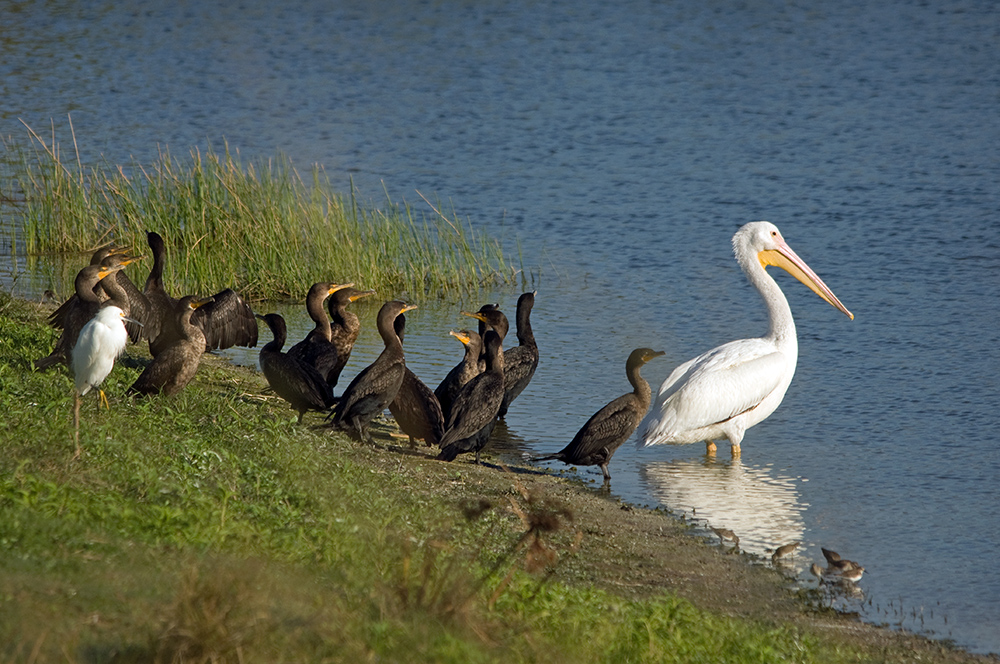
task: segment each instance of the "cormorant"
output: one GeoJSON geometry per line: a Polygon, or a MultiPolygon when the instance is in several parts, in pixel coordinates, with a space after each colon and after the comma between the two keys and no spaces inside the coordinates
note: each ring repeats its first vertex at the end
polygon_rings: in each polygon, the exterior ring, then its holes
{"type": "MultiPolygon", "coordinates": [[[[75,292],[49,315],[48,321],[51,326],[57,329],[63,329],[65,316],[70,309],[78,305],[80,298],[75,292]]],[[[92,255],[89,265],[99,266],[108,256],[114,253],[124,255],[129,253],[127,249],[117,247],[112,243],[98,248],[92,255]]],[[[93,291],[101,302],[107,297],[104,291],[98,282],[93,285],[93,291]]]]}
{"type": "MultiPolygon", "coordinates": [[[[62,332],[53,350],[49,355],[34,362],[36,370],[45,370],[59,363],[71,364],[71,352],[76,343],[81,330],[97,313],[103,301],[97,291],[103,292],[98,286],[101,280],[120,271],[128,263],[121,261],[86,266],[79,271],[75,279],[75,299],[68,300],[66,304],[73,303],[64,310],[60,320],[62,332]]],[[[122,310],[127,305],[123,302],[118,302],[122,310]]]]}
{"type": "MultiPolygon", "coordinates": [[[[428,446],[437,445],[444,432],[444,418],[441,407],[436,396],[409,368],[404,365],[404,375],[398,391],[388,407],[401,430],[408,435],[410,446],[415,445],[415,440],[420,439],[425,441],[428,446]]],[[[399,314],[394,321],[394,330],[402,344],[405,332],[405,315],[399,314]]]]}
{"type": "Polygon", "coordinates": [[[479,360],[482,350],[482,340],[479,334],[464,329],[457,332],[452,331],[448,333],[462,342],[465,352],[463,360],[450,371],[435,390],[435,394],[440,404],[444,418],[448,418],[453,401],[463,386],[482,371],[479,365],[479,360]]]}
{"type": "Polygon", "coordinates": [[[334,410],[332,426],[346,431],[353,437],[362,441],[371,442],[368,426],[372,420],[382,412],[395,397],[402,382],[405,368],[402,344],[394,329],[394,321],[399,314],[415,309],[416,305],[407,305],[400,301],[388,301],[381,307],[377,319],[377,327],[385,347],[376,360],[357,375],[342,394],[334,410]]]}
{"type": "Polygon", "coordinates": [[[327,304],[331,319],[331,339],[337,350],[337,361],[326,377],[332,390],[336,385],[343,370],[350,357],[354,344],[360,332],[360,322],[357,316],[346,309],[347,305],[369,295],[375,294],[375,290],[359,290],[352,288],[344,288],[336,292],[328,299],[327,304]]]}
{"type": "Polygon", "coordinates": [[[183,333],[183,337],[161,351],[147,367],[129,389],[130,393],[144,395],[161,394],[172,395],[178,393],[192,380],[198,369],[201,357],[205,350],[204,334],[199,327],[191,323],[192,314],[200,307],[212,302],[212,298],[199,299],[194,296],[186,296],[178,302],[175,312],[178,327],[183,333]]]}
{"type": "Polygon", "coordinates": [[[495,330],[488,329],[483,337],[486,354],[486,370],[469,381],[461,390],[452,405],[445,433],[440,442],[442,450],[437,459],[451,462],[461,453],[476,452],[476,464],[480,463],[480,453],[489,441],[503,396],[503,355],[500,337],[495,330]]]}
{"type": "Polygon", "coordinates": [[[537,367],[539,360],[539,353],[530,322],[530,316],[535,297],[535,292],[526,292],[519,297],[516,312],[516,334],[520,345],[504,351],[504,397],[498,413],[498,418],[504,418],[510,405],[528,385],[537,367]]]}
{"type": "MultiPolygon", "coordinates": [[[[116,272],[114,279],[102,280],[99,284],[110,299],[117,298],[126,315],[126,329],[131,343],[137,343],[144,338],[149,339],[159,332],[160,318],[152,309],[148,300],[139,290],[123,270],[116,272]]],[[[121,262],[124,266],[143,258],[143,256],[130,256],[117,252],[112,252],[101,263],[113,266],[121,262]]]]}
{"type": "MultiPolygon", "coordinates": [[[[192,316],[191,322],[203,331],[205,338],[205,350],[208,351],[236,346],[255,347],[258,339],[258,328],[254,312],[234,290],[227,288],[211,296],[212,302],[198,308],[192,316]]],[[[155,357],[165,349],[184,336],[178,325],[175,314],[177,301],[164,290],[162,280],[166,244],[157,232],[147,232],[147,240],[153,255],[154,263],[143,289],[143,293],[158,317],[160,328],[157,336],[150,335],[150,353],[155,357]]]]}
{"type": "Polygon", "coordinates": [[[276,394],[290,403],[291,407],[298,412],[298,423],[301,423],[305,412],[309,410],[323,411],[329,409],[333,403],[333,397],[328,385],[314,368],[281,352],[287,336],[285,321],[280,314],[271,313],[264,316],[256,315],[266,323],[275,338],[263,346],[259,353],[259,362],[263,373],[269,384],[276,394]]]}
{"type": "MultiPolygon", "coordinates": [[[[486,329],[492,329],[496,331],[502,343],[509,329],[509,321],[500,309],[498,303],[489,303],[484,305],[476,312],[461,311],[462,314],[479,320],[478,329],[478,333],[482,339],[486,329]]],[[[481,349],[479,361],[480,374],[486,370],[486,353],[485,344],[481,349]]]]}
{"type": "Polygon", "coordinates": [[[507,318],[499,308],[498,304],[492,303],[483,305],[477,312],[461,311],[463,315],[477,319],[479,322],[478,334],[482,337],[486,329],[492,329],[496,331],[502,343],[509,329],[509,322],[507,318]]]}
{"type": "Polygon", "coordinates": [[[312,284],[306,298],[306,308],[311,319],[315,322],[315,326],[302,341],[295,344],[287,351],[288,355],[314,367],[329,384],[329,377],[338,361],[338,351],[332,340],[332,327],[323,305],[326,298],[340,290],[352,287],[352,283],[340,285],[326,282],[312,284]]]}
{"type": "Polygon", "coordinates": [[[648,348],[633,350],[626,363],[626,374],[634,391],[617,398],[602,408],[589,419],[565,448],[556,454],[534,458],[538,461],[557,459],[567,464],[580,465],[600,465],[606,484],[611,480],[608,465],[612,456],[636,429],[649,408],[651,397],[651,390],[648,383],[640,374],[641,367],[653,358],[663,355],[664,351],[654,351],[648,348]]]}

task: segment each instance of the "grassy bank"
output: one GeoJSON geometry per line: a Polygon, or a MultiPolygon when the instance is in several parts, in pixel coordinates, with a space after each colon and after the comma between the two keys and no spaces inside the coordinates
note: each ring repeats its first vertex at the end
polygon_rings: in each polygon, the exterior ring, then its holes
{"type": "Polygon", "coordinates": [[[33,373],[29,360],[47,353],[55,335],[43,324],[45,308],[0,296],[0,662],[321,662],[325,661],[488,662],[751,662],[972,661],[962,653],[831,615],[816,615],[784,590],[780,576],[695,541],[682,525],[660,513],[626,507],[546,474],[436,462],[423,450],[358,445],[339,435],[295,424],[292,410],[265,391],[261,375],[208,356],[193,384],[177,397],[133,401],[123,395],[143,364],[141,349],[119,362],[105,384],[112,409],[100,410],[89,394],[82,411],[82,458],[72,461],[71,378],[65,371],[33,373]]]}
{"type": "Polygon", "coordinates": [[[302,298],[314,281],[352,281],[383,292],[405,293],[412,299],[475,290],[483,285],[513,280],[515,272],[497,242],[476,231],[469,222],[428,202],[423,213],[388,198],[381,208],[364,208],[352,195],[347,199],[335,191],[321,167],[315,166],[303,177],[284,156],[244,163],[236,152],[193,151],[181,160],[162,150],[154,163],[102,164],[85,168],[77,151],[66,156],[53,135],[47,140],[29,129],[27,147],[4,143],[4,160],[13,172],[0,197],[11,225],[24,231],[10,238],[15,252],[26,255],[66,252],[90,252],[95,247],[111,241],[146,251],[145,231],[157,230],[168,242],[168,287],[171,292],[209,293],[230,285],[251,299],[302,298]]]}

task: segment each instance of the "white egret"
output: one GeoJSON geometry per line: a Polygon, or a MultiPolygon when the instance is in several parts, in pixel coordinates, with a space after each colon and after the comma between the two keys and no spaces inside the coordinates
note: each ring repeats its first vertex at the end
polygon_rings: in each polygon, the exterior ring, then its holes
{"type": "Polygon", "coordinates": [[[728,438],[733,457],[740,455],[740,445],[746,430],[767,418],[781,402],[795,371],[798,349],[795,325],[788,303],[779,286],[765,270],[770,264],[786,270],[822,298],[852,319],[853,315],[823,282],[786,243],[777,227],[766,221],[748,223],[738,230],[732,241],[736,260],[753,286],[758,290],[768,309],[770,328],[764,337],[729,342],[678,366],[663,383],[643,427],[639,448],[660,444],[688,444],[705,440],[708,454],[715,454],[714,438],[728,438]]]}
{"type": "Polygon", "coordinates": [[[114,305],[107,305],[100,308],[95,316],[83,326],[72,350],[72,368],[75,380],[74,423],[74,441],[77,447],[75,456],[79,456],[81,450],[79,444],[79,414],[81,398],[93,388],[98,388],[101,402],[108,405],[106,396],[100,386],[112,369],[116,358],[123,352],[129,340],[124,321],[129,320],[121,308],[114,305]]]}

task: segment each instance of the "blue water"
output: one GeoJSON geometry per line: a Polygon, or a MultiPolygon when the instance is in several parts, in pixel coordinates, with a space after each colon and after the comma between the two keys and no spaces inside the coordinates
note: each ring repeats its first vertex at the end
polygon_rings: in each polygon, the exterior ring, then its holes
{"type": "MultiPolygon", "coordinates": [[[[785,274],[777,277],[796,315],[801,350],[797,374],[779,411],[746,434],[741,460],[705,460],[703,446],[619,450],[611,464],[614,494],[737,530],[745,549],[758,553],[801,538],[789,571],[801,574],[826,546],[864,564],[863,595],[835,600],[870,619],[950,639],[976,652],[1000,652],[1000,570],[993,561],[1000,544],[1000,456],[996,444],[1000,291],[1000,7],[991,1],[835,3],[464,2],[246,2],[231,8],[202,3],[23,2],[5,6],[0,32],[0,133],[23,141],[22,119],[43,135],[53,122],[65,152],[71,144],[69,113],[83,161],[150,161],[162,146],[181,156],[191,147],[228,144],[247,158],[284,152],[303,168],[318,161],[346,192],[352,178],[362,197],[380,201],[383,185],[394,198],[422,204],[416,192],[450,201],[459,214],[502,238],[512,256],[520,249],[538,297],[533,320],[543,359],[534,380],[510,412],[501,445],[536,452],[558,450],[600,405],[627,390],[623,363],[632,347],[649,346],[667,351],[643,371],[657,385],[675,365],[721,342],[765,332],[765,310],[731,258],[729,237],[744,222],[768,218],[856,315],[853,323],[785,274]]],[[[456,313],[471,302],[429,304],[408,315],[407,352],[410,366],[433,386],[462,354],[447,330],[471,323],[456,313]]],[[[68,288],[65,273],[19,269],[14,289],[35,297],[45,287],[68,288]]],[[[517,290],[481,294],[513,312],[517,290]]],[[[357,368],[378,349],[372,332],[357,350],[357,368]]],[[[581,468],[581,476],[599,481],[599,471],[581,468]]],[[[2,282],[15,282],[9,262],[2,282]]]]}

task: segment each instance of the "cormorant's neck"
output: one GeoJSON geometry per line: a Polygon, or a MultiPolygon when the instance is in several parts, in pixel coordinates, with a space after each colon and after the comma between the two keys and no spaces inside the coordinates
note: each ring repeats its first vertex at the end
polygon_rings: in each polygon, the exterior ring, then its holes
{"type": "Polygon", "coordinates": [[[163,274],[165,259],[165,250],[161,243],[151,248],[153,255],[153,264],[144,286],[144,291],[148,292],[152,290],[163,290],[162,278],[163,274]]]}
{"type": "Polygon", "coordinates": [[[75,290],[78,297],[83,301],[95,304],[100,304],[101,299],[96,290],[101,281],[96,278],[96,271],[92,274],[79,275],[75,282],[75,290]]]}
{"type": "Polygon", "coordinates": [[[190,307],[186,307],[186,310],[181,313],[178,320],[182,335],[189,340],[200,335],[204,338],[204,335],[201,330],[190,321],[195,310],[190,307]]]}
{"type": "Polygon", "coordinates": [[[645,405],[644,410],[648,407],[651,401],[651,389],[647,381],[640,374],[642,364],[635,364],[627,367],[627,376],[630,383],[633,387],[633,392],[638,398],[641,404],[645,405]]]}
{"type": "Polygon", "coordinates": [[[531,307],[523,306],[517,312],[517,318],[516,323],[517,329],[516,333],[518,341],[520,345],[535,345],[535,341],[530,321],[531,307]]]}
{"type": "Polygon", "coordinates": [[[402,344],[394,329],[393,320],[380,320],[378,323],[378,331],[385,345],[385,350],[382,352],[390,352],[402,354],[402,344]]]}
{"type": "Polygon", "coordinates": [[[286,340],[287,334],[286,330],[284,326],[275,326],[270,328],[274,336],[274,339],[265,345],[262,350],[265,352],[281,352],[286,340]]]}
{"type": "Polygon", "coordinates": [[[332,336],[332,330],[330,320],[327,316],[323,306],[323,302],[321,297],[312,297],[307,299],[306,308],[310,317],[315,323],[314,331],[323,336],[328,342],[332,336]]]}
{"type": "Polygon", "coordinates": [[[123,310],[127,316],[130,312],[130,305],[127,294],[124,289],[118,282],[118,272],[114,272],[101,280],[101,285],[109,297],[109,301],[123,310]]]}

